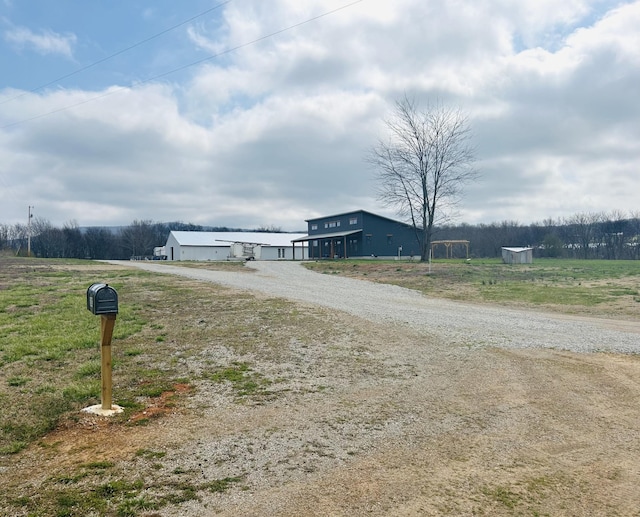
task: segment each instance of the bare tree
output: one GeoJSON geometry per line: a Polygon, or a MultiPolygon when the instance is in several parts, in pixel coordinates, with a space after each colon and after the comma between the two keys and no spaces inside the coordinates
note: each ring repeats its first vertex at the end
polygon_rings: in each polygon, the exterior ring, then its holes
{"type": "Polygon", "coordinates": [[[570,243],[573,249],[577,247],[580,251],[580,258],[586,259],[589,258],[591,248],[594,244],[594,240],[598,224],[602,222],[603,218],[603,214],[590,212],[588,213],[583,212],[581,213],[576,213],[564,221],[570,230],[572,239],[570,243]]]}
{"type": "Polygon", "coordinates": [[[640,211],[632,211],[629,216],[629,237],[627,243],[629,251],[629,258],[636,260],[640,258],[640,211]]]}
{"type": "Polygon", "coordinates": [[[63,231],[52,225],[49,220],[40,217],[36,217],[31,225],[32,233],[32,251],[35,256],[46,258],[62,258],[66,257],[66,240],[63,231]]]}
{"type": "Polygon", "coordinates": [[[121,258],[117,253],[120,247],[116,245],[116,237],[109,229],[101,227],[91,227],[86,230],[84,237],[88,257],[92,259],[108,259],[121,258]]]}
{"type": "Polygon", "coordinates": [[[279,226],[272,224],[270,225],[262,225],[258,227],[255,231],[261,233],[281,233],[283,229],[279,226]]]}
{"type": "Polygon", "coordinates": [[[87,254],[86,249],[86,245],[84,237],[76,221],[72,220],[65,223],[62,230],[65,239],[66,247],[65,256],[69,258],[79,258],[77,259],[85,258],[87,254]]]}
{"type": "Polygon", "coordinates": [[[159,246],[164,244],[164,242],[157,242],[154,230],[154,223],[150,220],[134,220],[131,225],[122,229],[120,235],[123,247],[130,253],[131,257],[140,257],[153,255],[153,250],[154,246],[159,246]]]}
{"type": "Polygon", "coordinates": [[[9,248],[11,229],[9,225],[0,223],[0,251],[6,248],[9,248]]]}
{"type": "Polygon", "coordinates": [[[624,232],[627,217],[623,211],[615,209],[609,213],[603,214],[602,223],[602,238],[604,246],[605,258],[610,259],[619,259],[623,258],[624,244],[625,237],[624,232]]]}
{"type": "Polygon", "coordinates": [[[473,167],[475,156],[474,150],[470,143],[470,130],[467,118],[460,110],[439,105],[431,106],[421,112],[415,102],[406,97],[396,103],[392,117],[385,121],[389,134],[388,140],[381,140],[372,150],[368,161],[376,168],[379,185],[379,198],[385,205],[396,209],[398,215],[413,225],[420,248],[421,261],[427,260],[435,224],[444,222],[451,207],[458,199],[464,184],[476,178],[478,173],[473,167]]]}

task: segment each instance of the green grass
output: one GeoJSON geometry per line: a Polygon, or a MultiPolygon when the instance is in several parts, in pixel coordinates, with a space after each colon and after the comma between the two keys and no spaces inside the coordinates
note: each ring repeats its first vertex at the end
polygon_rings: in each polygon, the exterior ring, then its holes
{"type": "MultiPolygon", "coordinates": [[[[26,510],[25,515],[42,516],[46,515],[65,516],[108,515],[134,517],[150,511],[157,511],[169,504],[177,504],[199,498],[198,492],[224,492],[233,485],[242,481],[243,477],[229,477],[206,481],[190,481],[179,473],[169,479],[147,480],[140,477],[127,478],[120,475],[116,463],[108,461],[97,461],[79,465],[74,476],[56,476],[49,478],[39,490],[27,496],[17,496],[10,501],[12,506],[26,510]]],[[[164,457],[164,453],[142,450],[135,455],[145,461],[164,457]]]]}
{"type": "MultiPolygon", "coordinates": [[[[116,395],[126,401],[151,396],[171,386],[171,374],[165,370],[161,376],[149,364],[123,359],[143,354],[146,347],[138,346],[121,349],[120,344],[143,334],[150,317],[148,310],[140,302],[139,292],[152,284],[149,273],[113,268],[88,262],[8,258],[4,255],[0,260],[0,454],[14,454],[56,427],[61,418],[80,408],[100,402],[100,317],[93,316],[86,308],[86,288],[96,281],[106,281],[117,290],[121,301],[113,336],[113,376],[125,386],[116,395]]],[[[139,404],[129,404],[133,412],[139,404]]]]}
{"type": "Polygon", "coordinates": [[[179,475],[169,479],[146,481],[140,478],[132,480],[118,476],[111,465],[106,463],[98,467],[87,465],[78,477],[50,479],[43,488],[29,497],[21,496],[11,499],[12,506],[26,510],[25,515],[39,516],[52,515],[58,516],[81,517],[88,515],[111,515],[125,517],[134,517],[152,511],[157,511],[170,504],[178,504],[191,500],[200,499],[199,493],[204,491],[213,493],[226,491],[233,485],[242,481],[243,477],[229,477],[201,482],[181,480],[179,475]],[[94,488],[86,489],[87,482],[95,484],[94,488]],[[100,481],[105,477],[112,477],[107,481],[100,481]]]}
{"type": "Polygon", "coordinates": [[[98,378],[101,373],[101,361],[98,359],[92,359],[78,366],[73,376],[77,379],[81,379],[87,377],[98,378]]]}
{"type": "Polygon", "coordinates": [[[245,397],[249,395],[269,395],[267,388],[272,382],[258,373],[252,370],[248,363],[240,362],[236,362],[229,366],[218,369],[212,373],[204,376],[215,383],[229,383],[238,397],[245,397]]]}
{"type": "Polygon", "coordinates": [[[484,487],[481,492],[489,499],[500,504],[509,509],[514,509],[521,501],[521,496],[505,487],[498,486],[494,487],[484,487]]]}
{"type": "MultiPolygon", "coordinates": [[[[99,329],[99,318],[92,317],[86,309],[85,285],[90,279],[69,271],[66,276],[58,273],[54,276],[44,273],[28,272],[14,279],[3,278],[3,288],[0,294],[0,366],[22,360],[33,362],[45,362],[61,361],[78,350],[85,350],[96,346],[99,340],[99,332],[96,336],[96,325],[99,329]],[[51,286],[54,279],[57,287],[51,286]]],[[[145,323],[140,317],[140,312],[124,304],[114,332],[114,339],[122,339],[139,331],[145,323]]],[[[117,275],[109,282],[126,296],[127,292],[125,281],[130,275],[117,275]]]]}

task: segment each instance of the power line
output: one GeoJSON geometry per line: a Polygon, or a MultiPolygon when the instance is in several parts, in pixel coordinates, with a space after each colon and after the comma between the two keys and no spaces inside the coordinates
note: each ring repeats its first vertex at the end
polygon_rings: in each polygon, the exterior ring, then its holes
{"type": "Polygon", "coordinates": [[[250,41],[214,54],[155,76],[146,80],[140,81],[140,85],[166,76],[216,58],[257,43],[298,27],[309,23],[330,15],[364,1],[365,0],[357,0],[335,9],[316,16],[266,35],[250,41]]]}
{"type": "MultiPolygon", "coordinates": [[[[185,65],[178,67],[166,72],[138,82],[137,85],[145,84],[191,67],[222,56],[265,40],[322,18],[326,17],[353,6],[365,0],[355,0],[355,1],[313,17],[239,45],[208,56],[185,65]]],[[[74,108],[112,95],[128,89],[130,87],[118,87],[109,91],[70,105],[65,106],[48,112],[5,125],[0,126],[0,129],[4,129],[42,118],[74,108]]]]}
{"type": "Polygon", "coordinates": [[[7,103],[22,97],[29,93],[33,93],[37,91],[76,75],[140,46],[199,18],[229,3],[234,0],[227,0],[182,22],[163,30],[138,42],[90,64],[77,69],[65,75],[61,76],[46,83],[31,89],[13,97],[0,102],[0,105],[7,103]]]}

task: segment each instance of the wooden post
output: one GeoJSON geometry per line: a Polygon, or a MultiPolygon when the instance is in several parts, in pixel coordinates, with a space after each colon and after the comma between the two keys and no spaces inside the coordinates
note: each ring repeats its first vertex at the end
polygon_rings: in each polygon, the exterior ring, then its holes
{"type": "Polygon", "coordinates": [[[101,377],[102,385],[101,390],[102,410],[112,410],[112,373],[111,350],[111,342],[116,318],[116,314],[101,315],[101,377]]]}

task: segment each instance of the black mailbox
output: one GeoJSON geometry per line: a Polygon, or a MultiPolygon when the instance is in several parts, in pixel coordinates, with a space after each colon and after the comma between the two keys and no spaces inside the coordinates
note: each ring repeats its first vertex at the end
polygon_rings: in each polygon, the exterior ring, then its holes
{"type": "Polygon", "coordinates": [[[112,314],[118,314],[118,296],[116,290],[111,287],[107,284],[99,283],[94,283],[87,290],[87,309],[95,315],[112,314]]]}

